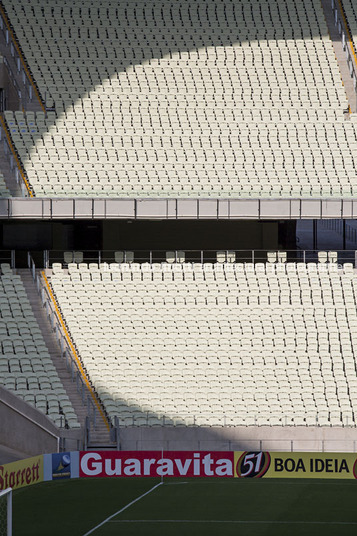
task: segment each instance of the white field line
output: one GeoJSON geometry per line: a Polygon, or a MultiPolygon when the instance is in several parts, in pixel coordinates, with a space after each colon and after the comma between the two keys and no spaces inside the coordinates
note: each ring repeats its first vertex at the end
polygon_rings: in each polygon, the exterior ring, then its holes
{"type": "Polygon", "coordinates": [[[169,485],[178,485],[186,484],[190,483],[186,481],[170,482],[166,481],[165,483],[165,487],[169,485]]]}
{"type": "Polygon", "coordinates": [[[99,524],[89,531],[84,534],[83,536],[87,536],[91,534],[106,523],[111,521],[114,517],[121,513],[140,500],[160,486],[162,485],[162,481],[153,487],[149,490],[135,499],[119,510],[107,518],[99,524]]]}
{"type": "Polygon", "coordinates": [[[219,523],[228,524],[284,524],[288,525],[292,524],[305,525],[357,525],[357,522],[331,521],[276,521],[268,520],[264,521],[262,520],[258,521],[248,520],[154,520],[111,520],[110,523],[210,523],[221,524],[219,523]]]}

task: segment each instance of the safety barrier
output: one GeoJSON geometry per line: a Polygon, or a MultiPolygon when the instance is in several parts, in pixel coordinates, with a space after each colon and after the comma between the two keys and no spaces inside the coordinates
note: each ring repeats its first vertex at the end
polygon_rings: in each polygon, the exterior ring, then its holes
{"type": "Polygon", "coordinates": [[[70,372],[72,381],[76,383],[77,390],[80,394],[83,402],[87,406],[87,410],[89,421],[95,428],[96,425],[97,415],[98,409],[104,419],[105,417],[101,409],[97,407],[98,403],[95,396],[82,368],[78,367],[78,357],[76,358],[73,353],[73,349],[68,341],[68,336],[63,328],[63,321],[60,317],[59,313],[56,309],[50,292],[45,280],[38,275],[35,264],[30,254],[28,252],[28,265],[33,278],[36,283],[38,291],[41,297],[42,303],[45,309],[56,338],[59,343],[62,357],[65,361],[67,370],[70,372]]]}
{"type": "Polygon", "coordinates": [[[10,167],[12,171],[15,167],[15,176],[17,184],[20,186],[23,197],[24,196],[34,197],[34,192],[26,176],[19,158],[17,154],[5,121],[1,115],[0,118],[0,141],[3,140],[4,146],[5,155],[8,156],[10,167]]]}
{"type": "Polygon", "coordinates": [[[0,1],[0,29],[4,37],[5,43],[10,49],[10,53],[17,67],[17,72],[21,75],[24,88],[24,93],[20,92],[19,97],[22,103],[22,105],[26,110],[27,99],[32,100],[34,93],[43,111],[46,112],[45,102],[41,96],[34,80],[17,41],[16,36],[7,16],[5,9],[0,1]]]}
{"type": "Polygon", "coordinates": [[[356,96],[356,108],[357,106],[357,58],[356,53],[349,28],[341,0],[331,0],[331,5],[334,16],[335,26],[338,28],[338,32],[341,38],[343,49],[346,54],[346,59],[348,64],[350,75],[353,80],[353,84],[356,96]]]}

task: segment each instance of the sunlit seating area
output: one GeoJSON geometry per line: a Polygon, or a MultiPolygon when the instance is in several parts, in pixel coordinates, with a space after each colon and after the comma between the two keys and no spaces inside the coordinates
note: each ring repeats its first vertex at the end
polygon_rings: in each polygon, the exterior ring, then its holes
{"type": "Polygon", "coordinates": [[[38,3],[6,0],[4,4],[40,92],[54,111],[33,113],[6,112],[5,117],[9,131],[35,196],[128,197],[244,197],[350,197],[356,195],[356,170],[357,139],[356,124],[343,118],[348,102],[321,5],[317,0],[291,1],[202,1],[169,3],[165,1],[116,3],[109,0],[98,5],[89,0],[60,5],[54,0],[38,3]]]}
{"type": "Polygon", "coordinates": [[[118,416],[120,426],[193,426],[261,426],[354,426],[357,395],[356,358],[355,354],[357,321],[356,302],[357,278],[352,264],[337,265],[333,260],[327,263],[218,263],[195,264],[184,262],[153,263],[69,264],[65,270],[61,264],[55,264],[50,279],[54,294],[83,365],[111,420],[118,416]]]}

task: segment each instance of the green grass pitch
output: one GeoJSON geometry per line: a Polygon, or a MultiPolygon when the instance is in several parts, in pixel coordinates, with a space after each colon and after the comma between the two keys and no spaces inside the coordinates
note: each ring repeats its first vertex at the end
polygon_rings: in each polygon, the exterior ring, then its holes
{"type": "MultiPolygon", "coordinates": [[[[287,536],[350,536],[357,534],[357,482],[344,480],[236,479],[205,479],[168,479],[158,487],[93,532],[93,536],[188,536],[202,534],[206,536],[287,536]]],[[[149,478],[135,478],[127,479],[114,478],[110,479],[84,479],[49,482],[14,491],[13,502],[13,536],[83,536],[89,531],[155,486],[160,480],[149,478]]]]}

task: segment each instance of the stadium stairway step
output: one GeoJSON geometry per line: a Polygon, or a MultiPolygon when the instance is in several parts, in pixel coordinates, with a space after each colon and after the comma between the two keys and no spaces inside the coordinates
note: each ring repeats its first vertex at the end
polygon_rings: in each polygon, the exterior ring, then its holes
{"type": "MultiPolygon", "coordinates": [[[[85,420],[88,415],[87,406],[82,400],[81,396],[77,389],[76,383],[72,381],[71,376],[66,367],[65,362],[61,356],[59,345],[55,337],[38,293],[36,285],[29,270],[24,269],[16,271],[21,277],[23,282],[35,316],[38,322],[46,344],[59,376],[68,395],[83,430],[85,429],[85,420]]],[[[96,424],[95,428],[90,430],[90,445],[94,445],[98,448],[113,448],[114,446],[110,439],[110,433],[101,416],[97,412],[96,424]]]]}
{"type": "Polygon", "coordinates": [[[89,436],[89,440],[87,446],[87,450],[95,449],[106,450],[108,449],[111,450],[115,449],[116,447],[115,443],[111,441],[110,433],[103,420],[99,417],[97,420],[95,429],[91,428],[89,436]]]}
{"type": "Polygon", "coordinates": [[[346,57],[346,53],[343,49],[341,38],[338,32],[338,29],[335,25],[333,12],[331,8],[331,0],[321,0],[326,22],[335,53],[336,59],[338,63],[341,76],[344,86],[352,114],[353,113],[357,112],[356,99],[356,94],[354,90],[353,81],[350,74],[346,57]]]}
{"type": "Polygon", "coordinates": [[[14,164],[14,168],[11,170],[9,159],[9,155],[5,153],[4,143],[0,143],[0,171],[3,175],[8,189],[10,192],[11,196],[16,197],[23,197],[20,186],[17,183],[15,177],[15,172],[16,164],[14,164]]]}
{"type": "Polygon", "coordinates": [[[41,300],[31,274],[29,270],[21,269],[16,271],[21,277],[35,316],[41,330],[44,339],[60,379],[69,397],[82,428],[84,430],[85,421],[87,414],[87,407],[83,402],[80,394],[77,389],[76,383],[72,381],[71,376],[66,367],[64,359],[61,356],[60,349],[46,315],[45,309],[42,305],[41,300]]]}
{"type": "MultiPolygon", "coordinates": [[[[28,111],[44,111],[37,97],[35,95],[33,90],[32,92],[33,98],[31,100],[28,96],[28,86],[24,87],[23,76],[23,68],[20,73],[18,70],[17,55],[13,56],[11,52],[11,48],[10,41],[7,45],[5,35],[5,30],[0,33],[0,55],[4,57],[7,61],[11,70],[11,75],[9,76],[9,80],[14,79],[17,85],[20,90],[23,97],[22,101],[20,101],[21,109],[28,111]]],[[[9,107],[9,108],[15,110],[20,108],[9,107]]],[[[17,89],[13,89],[13,91],[17,92],[17,89]]],[[[27,70],[29,67],[27,64],[27,70]]]]}
{"type": "MultiPolygon", "coordinates": [[[[39,101],[32,91],[33,98],[26,97],[28,94],[28,88],[25,88],[23,81],[22,71],[19,73],[17,66],[16,58],[11,54],[11,49],[10,44],[6,44],[5,32],[0,32],[0,55],[6,59],[12,72],[8,77],[8,82],[9,86],[8,90],[9,96],[7,100],[7,109],[15,111],[21,109],[25,111],[32,111],[34,112],[43,110],[39,101]],[[17,97],[18,91],[19,89],[24,98],[20,102],[17,97]],[[17,84],[17,88],[14,87],[13,78],[17,84]]],[[[6,184],[10,192],[12,197],[23,197],[23,193],[21,192],[21,188],[17,183],[15,177],[16,164],[15,163],[13,169],[11,169],[8,155],[5,154],[4,143],[0,143],[0,170],[4,176],[6,184]]]]}

